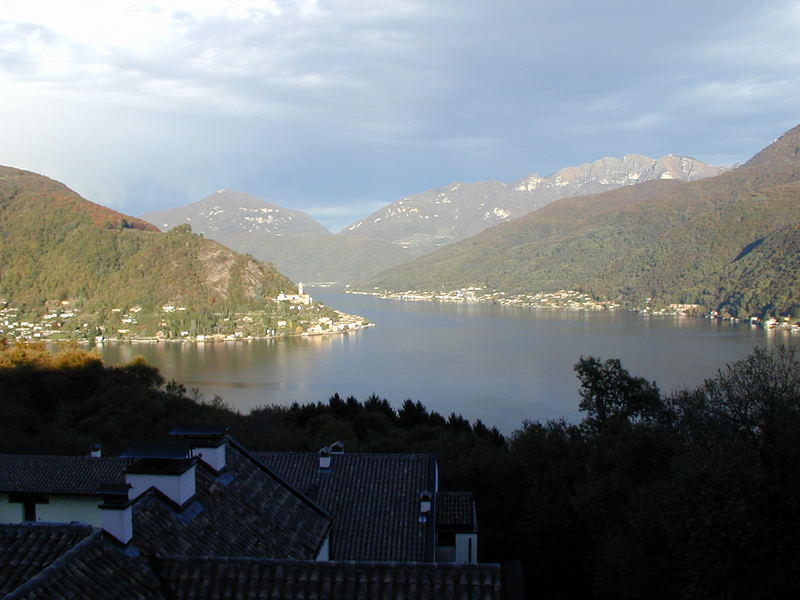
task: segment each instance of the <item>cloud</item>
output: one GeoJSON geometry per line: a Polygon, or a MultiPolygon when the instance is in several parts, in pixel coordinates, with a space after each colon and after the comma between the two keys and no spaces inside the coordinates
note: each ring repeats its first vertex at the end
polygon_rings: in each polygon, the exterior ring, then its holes
{"type": "Polygon", "coordinates": [[[458,0],[322,0],[225,2],[162,0],[157,3],[86,1],[79,11],[64,2],[8,0],[0,16],[0,108],[7,117],[0,143],[0,162],[48,173],[95,200],[135,214],[194,201],[217,188],[241,189],[290,206],[322,208],[364,210],[367,202],[386,202],[458,180],[512,180],[534,171],[545,173],[610,154],[643,153],[745,158],[760,147],[759,129],[767,142],[797,121],[800,1],[767,0],[756,7],[744,0],[712,0],[635,4],[622,0],[594,3],[578,0],[490,3],[458,0]]]}

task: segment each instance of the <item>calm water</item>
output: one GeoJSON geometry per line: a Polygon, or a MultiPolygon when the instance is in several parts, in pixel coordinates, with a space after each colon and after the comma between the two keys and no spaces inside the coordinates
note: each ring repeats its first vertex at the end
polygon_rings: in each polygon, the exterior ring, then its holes
{"type": "Polygon", "coordinates": [[[697,384],[727,363],[744,357],[756,346],[771,347],[782,343],[800,346],[800,335],[696,318],[644,317],[624,312],[540,311],[481,305],[410,303],[315,289],[315,298],[345,311],[362,315],[378,324],[374,329],[338,336],[237,343],[196,344],[107,344],[100,349],[104,359],[111,364],[126,362],[140,354],[160,369],[167,379],[174,378],[189,388],[198,387],[208,399],[218,393],[234,407],[245,412],[260,404],[325,401],[333,392],[363,400],[374,391],[396,406],[409,397],[445,415],[455,411],[471,419],[479,418],[509,433],[526,419],[577,418],[577,382],[572,367],[582,354],[619,359],[631,373],[656,381],[665,392],[697,384]]]}

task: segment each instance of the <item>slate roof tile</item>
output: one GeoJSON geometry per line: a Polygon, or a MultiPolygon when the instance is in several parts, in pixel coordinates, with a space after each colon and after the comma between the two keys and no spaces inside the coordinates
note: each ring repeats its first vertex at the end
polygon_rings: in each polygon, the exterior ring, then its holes
{"type": "Polygon", "coordinates": [[[124,459],[109,457],[33,455],[20,455],[0,454],[0,492],[20,492],[50,494],[81,495],[97,495],[97,490],[102,484],[113,483],[125,483],[123,470],[130,461],[124,459]]]}
{"type": "Polygon", "coordinates": [[[332,560],[363,560],[420,562],[433,559],[433,524],[431,520],[424,523],[419,522],[419,493],[425,490],[432,491],[435,484],[435,457],[431,455],[413,454],[362,454],[354,453],[332,454],[330,469],[324,472],[319,470],[319,459],[317,453],[283,452],[253,452],[263,463],[311,498],[331,514],[335,521],[330,543],[330,556],[332,560]]]}
{"type": "Polygon", "coordinates": [[[249,556],[263,558],[314,559],[332,525],[331,517],[322,509],[271,472],[237,444],[230,442],[227,453],[227,468],[220,476],[201,462],[197,465],[196,496],[181,511],[154,490],[147,492],[133,503],[133,544],[149,554],[177,554],[215,556],[249,556]]]}
{"type": "Polygon", "coordinates": [[[4,600],[62,599],[67,600],[165,600],[161,583],[146,561],[139,557],[125,556],[121,548],[110,541],[100,530],[84,525],[25,524],[0,525],[0,592],[4,600]]]}
{"type": "Polygon", "coordinates": [[[47,526],[34,527],[29,524],[0,526],[0,595],[6,594],[36,575],[56,560],[64,553],[92,533],[92,529],[87,526],[77,526],[66,528],[47,526]]]}
{"type": "Polygon", "coordinates": [[[242,558],[163,557],[160,562],[160,573],[177,600],[225,600],[237,598],[257,598],[289,600],[312,599],[343,600],[377,600],[401,598],[406,599],[499,600],[502,596],[502,575],[499,565],[461,565],[426,563],[365,562],[345,561],[333,562],[257,560],[242,558]]]}
{"type": "Polygon", "coordinates": [[[441,492],[437,495],[437,530],[475,532],[477,528],[473,496],[471,492],[461,491],[441,492]]]}

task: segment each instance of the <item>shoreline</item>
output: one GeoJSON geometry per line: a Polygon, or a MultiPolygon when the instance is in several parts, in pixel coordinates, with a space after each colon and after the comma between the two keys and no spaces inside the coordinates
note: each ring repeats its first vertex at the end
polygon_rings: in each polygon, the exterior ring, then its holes
{"type": "Polygon", "coordinates": [[[345,335],[375,327],[375,323],[369,323],[348,327],[341,330],[305,332],[297,334],[290,334],[266,336],[235,336],[218,334],[189,336],[178,338],[138,337],[110,337],[92,340],[86,338],[76,339],[54,338],[31,338],[23,337],[10,339],[9,342],[14,343],[19,342],[34,343],[39,342],[47,344],[76,344],[90,346],[124,343],[147,344],[209,344],[250,342],[324,336],[345,335]]]}
{"type": "Polygon", "coordinates": [[[756,317],[741,319],[737,317],[727,317],[715,311],[704,312],[700,305],[690,304],[672,304],[667,308],[654,310],[648,307],[640,308],[627,308],[618,303],[607,301],[596,301],[584,293],[573,290],[561,290],[557,292],[547,293],[508,295],[502,292],[494,292],[490,294],[478,294],[483,288],[465,288],[448,292],[430,292],[415,290],[400,292],[378,291],[372,292],[344,289],[345,294],[367,295],[386,300],[397,300],[405,302],[492,304],[508,308],[522,308],[534,310],[607,311],[621,310],[638,314],[644,317],[658,316],[702,318],[741,324],[748,324],[766,331],[785,330],[792,334],[800,334],[800,319],[793,319],[788,317],[763,319],[756,317]]]}

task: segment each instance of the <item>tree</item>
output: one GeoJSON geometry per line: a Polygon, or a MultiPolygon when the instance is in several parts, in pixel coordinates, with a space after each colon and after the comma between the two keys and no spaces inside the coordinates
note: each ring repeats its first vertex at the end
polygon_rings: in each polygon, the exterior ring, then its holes
{"type": "Polygon", "coordinates": [[[757,348],[746,358],[729,365],[692,393],[679,394],[672,400],[685,449],[684,457],[674,463],[677,475],[670,488],[683,496],[685,521],[696,525],[689,531],[675,537],[692,541],[691,545],[682,547],[680,552],[704,558],[688,568],[686,576],[707,598],[712,590],[721,597],[796,597],[800,591],[795,574],[800,566],[800,362],[794,349],[780,347],[771,351],[757,348]],[[695,498],[704,498],[702,503],[692,503],[695,498]]]}
{"type": "Polygon", "coordinates": [[[772,352],[758,347],[746,358],[729,365],[718,372],[718,376],[705,382],[703,390],[706,407],[713,414],[741,432],[764,438],[769,442],[783,431],[788,420],[795,423],[800,413],[800,366],[795,349],[782,346],[772,352]]]}
{"type": "Polygon", "coordinates": [[[603,362],[597,357],[581,357],[575,368],[581,384],[579,409],[586,414],[584,422],[590,429],[600,430],[612,423],[632,423],[653,421],[662,413],[663,405],[658,387],[654,382],[649,382],[643,378],[631,376],[627,370],[622,367],[619,359],[610,359],[603,362]]]}

